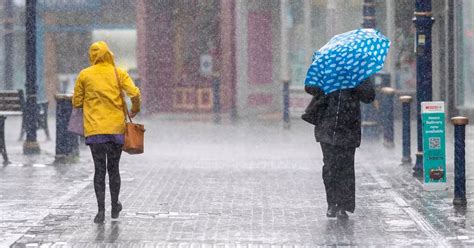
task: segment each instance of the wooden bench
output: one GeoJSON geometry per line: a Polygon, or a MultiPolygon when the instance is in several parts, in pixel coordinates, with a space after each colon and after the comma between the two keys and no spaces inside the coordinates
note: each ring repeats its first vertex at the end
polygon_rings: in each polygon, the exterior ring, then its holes
{"type": "MultiPolygon", "coordinates": [[[[0,151],[4,159],[4,163],[8,163],[8,158],[5,145],[5,135],[4,124],[6,117],[11,116],[22,116],[22,120],[20,136],[19,140],[22,140],[26,132],[26,122],[24,113],[26,106],[26,102],[24,96],[23,90],[16,91],[0,91],[0,151]]],[[[48,101],[43,101],[41,102],[37,102],[37,129],[44,129],[46,135],[48,140],[50,139],[48,124],[48,101]]]]}
{"type": "Polygon", "coordinates": [[[24,97],[22,89],[17,91],[0,91],[0,151],[3,157],[3,163],[8,165],[9,161],[6,149],[5,140],[5,119],[9,116],[22,116],[24,108],[24,97]]]}

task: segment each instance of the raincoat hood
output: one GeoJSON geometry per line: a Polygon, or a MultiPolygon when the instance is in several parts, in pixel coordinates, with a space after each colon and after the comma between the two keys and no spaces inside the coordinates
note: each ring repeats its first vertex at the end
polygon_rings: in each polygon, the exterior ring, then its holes
{"type": "Polygon", "coordinates": [[[99,41],[92,44],[89,49],[89,61],[91,65],[94,65],[100,63],[107,63],[113,65],[111,66],[115,66],[113,53],[111,52],[106,42],[102,41],[99,41]]]}
{"type": "Polygon", "coordinates": [[[83,115],[84,133],[86,137],[94,135],[105,134],[124,134],[125,128],[124,102],[120,91],[124,91],[131,99],[132,104],[131,111],[136,113],[140,112],[141,98],[140,90],[135,85],[131,77],[124,69],[115,67],[113,54],[109,49],[105,42],[100,41],[92,44],[89,50],[89,59],[91,66],[83,69],[78,75],[76,80],[72,102],[74,108],[83,108],[83,115]]]}

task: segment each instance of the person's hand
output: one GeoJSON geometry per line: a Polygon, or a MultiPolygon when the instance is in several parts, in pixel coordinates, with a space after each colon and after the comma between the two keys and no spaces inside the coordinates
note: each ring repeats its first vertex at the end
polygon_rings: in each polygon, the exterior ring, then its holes
{"type": "Polygon", "coordinates": [[[134,118],[137,114],[138,112],[129,111],[131,112],[129,113],[131,118],[134,118]]]}

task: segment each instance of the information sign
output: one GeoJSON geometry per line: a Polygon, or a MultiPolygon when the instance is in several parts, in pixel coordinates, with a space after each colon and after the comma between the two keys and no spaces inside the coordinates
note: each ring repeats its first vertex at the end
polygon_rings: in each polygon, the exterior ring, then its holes
{"type": "MultiPolygon", "coordinates": [[[[87,10],[98,9],[101,5],[101,0],[38,0],[38,9],[42,11],[72,11],[87,10]]],[[[107,1],[108,5],[115,6],[111,1],[107,1]]]]}
{"type": "Polygon", "coordinates": [[[426,190],[437,190],[446,189],[447,186],[446,181],[446,162],[445,139],[445,113],[444,102],[422,102],[421,105],[422,112],[423,144],[423,175],[424,185],[426,190]]]}

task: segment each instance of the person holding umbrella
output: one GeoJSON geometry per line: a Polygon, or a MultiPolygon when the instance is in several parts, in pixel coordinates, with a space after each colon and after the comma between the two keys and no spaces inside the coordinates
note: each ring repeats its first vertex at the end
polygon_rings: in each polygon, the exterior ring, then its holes
{"type": "Polygon", "coordinates": [[[317,115],[313,123],[316,141],[320,143],[323,154],[323,178],[328,206],[326,217],[348,218],[346,211],[355,212],[355,183],[354,160],[356,148],[360,146],[361,140],[361,117],[360,102],[371,103],[375,98],[374,86],[369,77],[382,69],[391,42],[379,32],[373,29],[358,29],[334,37],[313,55],[313,61],[308,71],[305,83],[305,91],[313,96],[313,104],[307,112],[317,115]]]}

